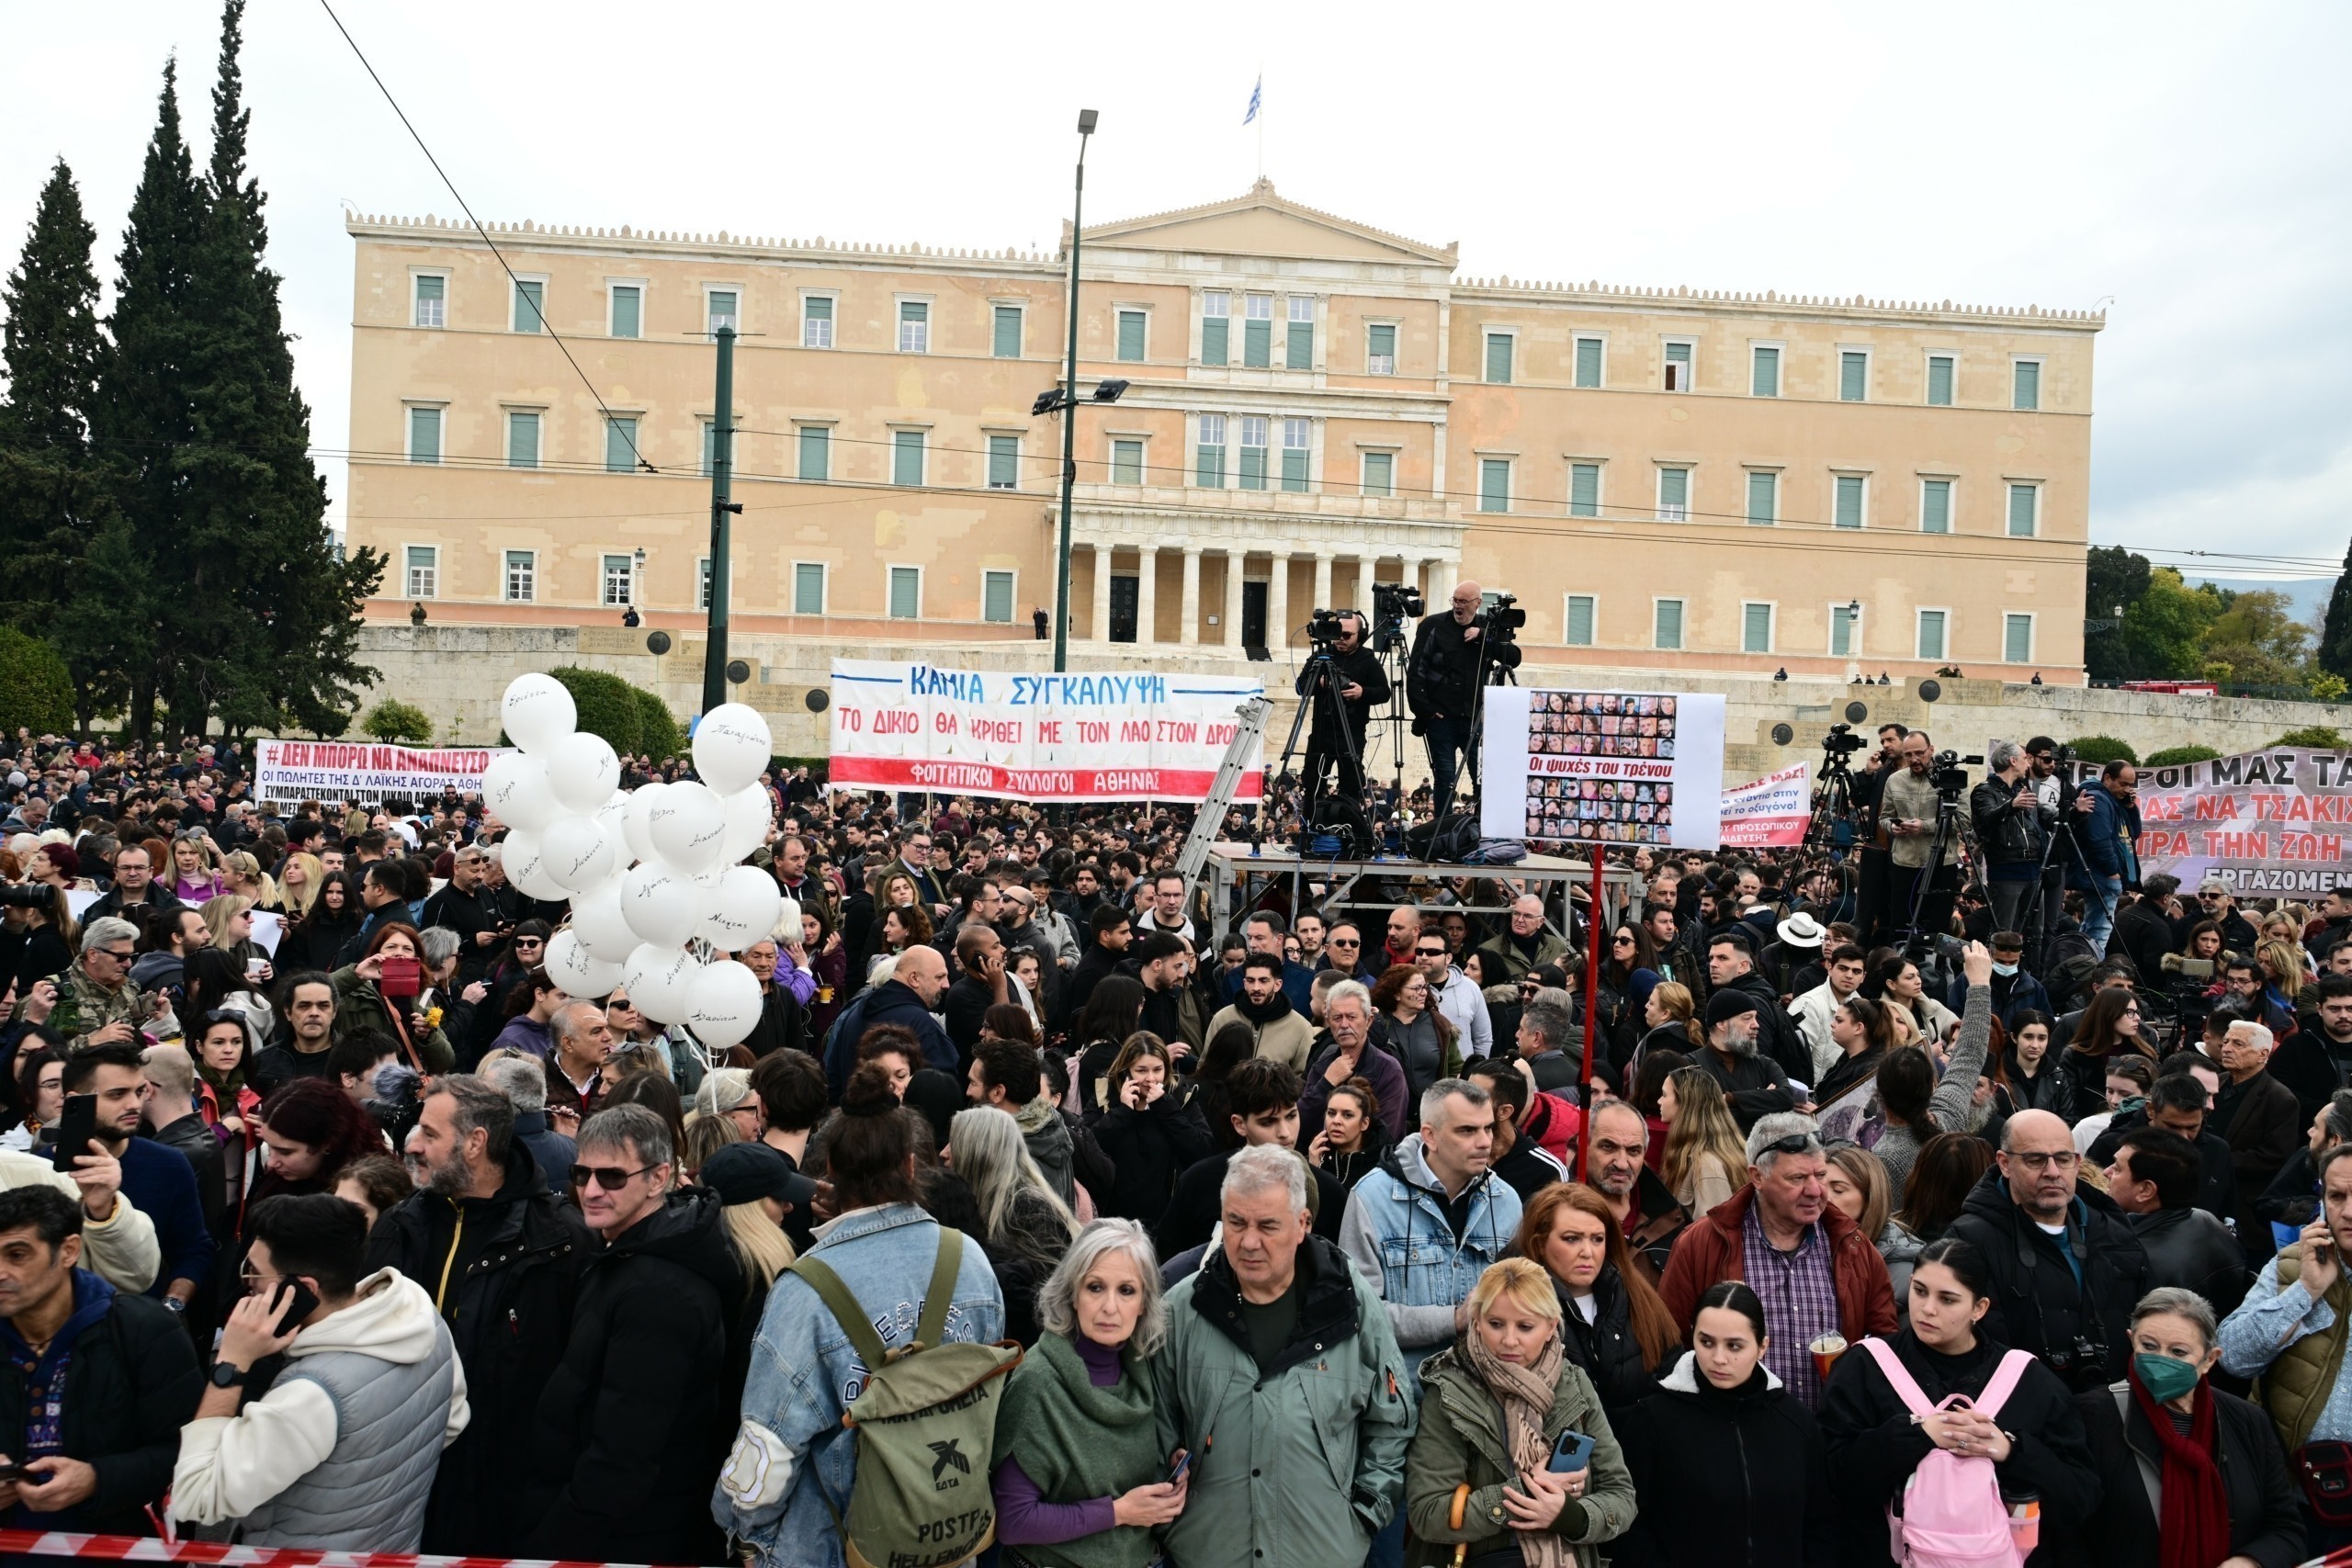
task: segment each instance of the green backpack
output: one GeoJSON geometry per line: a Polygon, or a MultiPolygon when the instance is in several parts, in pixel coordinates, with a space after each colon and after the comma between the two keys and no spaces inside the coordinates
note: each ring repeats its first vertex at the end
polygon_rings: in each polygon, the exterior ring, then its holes
{"type": "Polygon", "coordinates": [[[944,1225],[914,1341],[897,1351],[886,1348],[865,1309],[837,1275],[815,1257],[801,1258],[789,1266],[822,1300],[868,1371],[868,1380],[842,1421],[855,1436],[855,1480],[845,1516],[831,1507],[849,1568],[949,1568],[985,1551],[994,1540],[995,1514],[990,1485],[996,1408],[1005,1377],[1023,1355],[1013,1344],[942,1343],[958,1273],[964,1237],[944,1225]]]}

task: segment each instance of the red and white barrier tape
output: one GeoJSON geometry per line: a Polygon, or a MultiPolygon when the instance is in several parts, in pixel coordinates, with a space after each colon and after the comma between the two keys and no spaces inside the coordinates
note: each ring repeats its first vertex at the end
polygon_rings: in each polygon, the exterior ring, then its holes
{"type": "Polygon", "coordinates": [[[380,1552],[352,1552],[294,1548],[266,1548],[193,1540],[167,1542],[159,1539],[51,1532],[0,1530],[0,1554],[28,1554],[147,1562],[182,1562],[225,1565],[229,1568],[640,1568],[637,1565],[572,1563],[531,1560],[380,1552]]]}

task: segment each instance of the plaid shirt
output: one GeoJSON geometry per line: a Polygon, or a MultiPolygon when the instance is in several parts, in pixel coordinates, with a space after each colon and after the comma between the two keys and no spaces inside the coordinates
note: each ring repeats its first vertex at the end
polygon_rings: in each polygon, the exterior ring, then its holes
{"type": "Polygon", "coordinates": [[[1774,1247],[1764,1234],[1759,1205],[1751,1204],[1742,1228],[1744,1277],[1761,1300],[1770,1338],[1765,1363],[1809,1410],[1817,1407],[1822,1389],[1808,1347],[1820,1335],[1839,1330],[1840,1321],[1830,1248],[1825,1228],[1818,1223],[1808,1226],[1796,1249],[1784,1253],[1774,1247]]]}

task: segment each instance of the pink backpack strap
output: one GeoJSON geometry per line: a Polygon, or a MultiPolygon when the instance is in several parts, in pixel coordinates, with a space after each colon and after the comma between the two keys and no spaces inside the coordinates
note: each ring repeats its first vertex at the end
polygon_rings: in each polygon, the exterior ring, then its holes
{"type": "Polygon", "coordinates": [[[1996,1371],[1979,1395],[1972,1404],[1976,1412],[1990,1420],[1996,1420],[2000,1411],[2026,1370],[2035,1359],[2030,1354],[2020,1349],[2011,1349],[2006,1353],[1996,1371]]]}
{"type": "Polygon", "coordinates": [[[1915,1416],[1924,1416],[1934,1413],[1935,1407],[1887,1343],[1879,1337],[1870,1337],[1861,1341],[1861,1348],[1871,1355],[1893,1389],[1915,1416]]]}

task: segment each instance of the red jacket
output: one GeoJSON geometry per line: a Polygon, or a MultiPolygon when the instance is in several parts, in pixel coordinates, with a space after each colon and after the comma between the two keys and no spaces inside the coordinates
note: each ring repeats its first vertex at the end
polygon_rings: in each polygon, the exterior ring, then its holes
{"type": "MultiPolygon", "coordinates": [[[[1684,1229],[1677,1239],[1659,1286],[1660,1294],[1686,1339],[1691,1331],[1699,1297],[1714,1282],[1744,1279],[1743,1228],[1757,1192],[1751,1182],[1684,1229]]],[[[1834,1287],[1839,1307],[1840,1331],[1850,1345],[1870,1335],[1893,1337],[1897,1322],[1888,1270],[1876,1247],[1841,1211],[1826,1205],[1822,1218],[1831,1250],[1834,1287]]]]}

